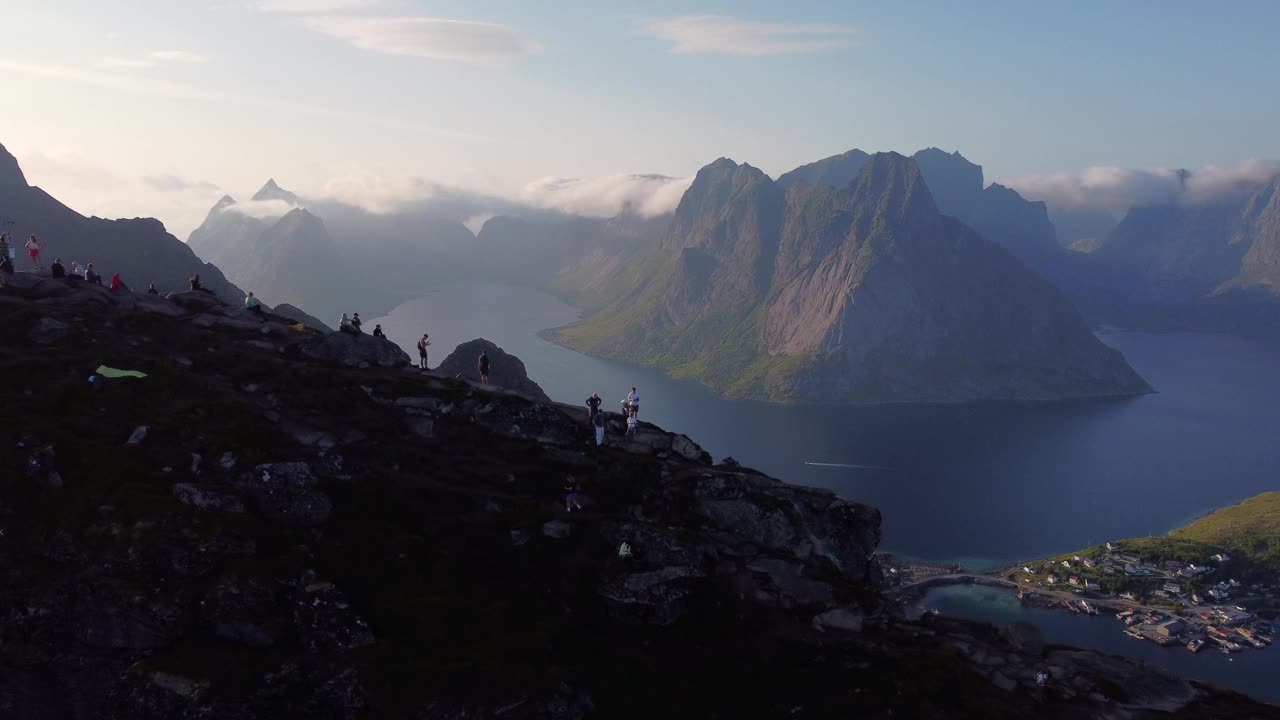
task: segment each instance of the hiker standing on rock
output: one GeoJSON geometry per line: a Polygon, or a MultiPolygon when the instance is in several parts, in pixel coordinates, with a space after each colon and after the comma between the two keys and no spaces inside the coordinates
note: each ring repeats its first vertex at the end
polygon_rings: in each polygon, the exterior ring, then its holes
{"type": "Polygon", "coordinates": [[[42,246],[40,242],[34,234],[29,236],[25,246],[28,254],[31,259],[34,268],[38,270],[43,268],[40,258],[40,253],[42,246]]]}
{"type": "Polygon", "coordinates": [[[189,286],[190,290],[195,291],[203,290],[202,283],[200,276],[197,272],[189,280],[189,286]]]}
{"type": "Polygon", "coordinates": [[[578,500],[578,484],[576,480],[573,476],[568,476],[565,481],[564,485],[565,495],[565,504],[566,512],[570,513],[575,509],[580,511],[583,509],[578,500]]]}
{"type": "Polygon", "coordinates": [[[595,417],[600,414],[600,408],[602,401],[598,394],[599,393],[593,393],[585,402],[588,408],[588,417],[589,423],[594,421],[595,417]]]}
{"type": "Polygon", "coordinates": [[[624,403],[626,410],[624,414],[630,417],[637,417],[640,397],[636,388],[633,386],[624,403]]]}
{"type": "Polygon", "coordinates": [[[8,233],[0,233],[0,259],[9,259],[11,247],[8,233]]]}
{"type": "Polygon", "coordinates": [[[482,383],[488,385],[489,383],[490,360],[487,354],[487,350],[483,350],[478,359],[478,369],[482,383]]]}
{"type": "Polygon", "coordinates": [[[603,445],[605,429],[605,417],[603,412],[596,412],[592,414],[592,420],[595,431],[596,445],[598,446],[603,445]]]}
{"type": "Polygon", "coordinates": [[[634,437],[638,427],[638,421],[634,414],[627,418],[627,424],[626,437],[634,437]]]}
{"type": "Polygon", "coordinates": [[[424,370],[428,369],[428,354],[427,347],[431,345],[428,334],[424,333],[422,337],[417,344],[420,360],[420,369],[424,370]]]}

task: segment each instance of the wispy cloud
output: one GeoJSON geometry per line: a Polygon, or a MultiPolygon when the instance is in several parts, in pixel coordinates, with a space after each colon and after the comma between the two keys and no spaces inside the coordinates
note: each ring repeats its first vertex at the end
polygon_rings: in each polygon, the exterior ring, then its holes
{"type": "Polygon", "coordinates": [[[249,4],[252,8],[265,12],[307,14],[305,13],[329,13],[372,8],[383,4],[378,0],[258,0],[249,4]]]}
{"type": "Polygon", "coordinates": [[[118,73],[100,72],[65,66],[0,59],[0,71],[87,84],[139,95],[189,101],[201,101],[237,104],[330,117],[408,132],[419,132],[465,140],[486,139],[476,134],[436,127],[415,121],[406,121],[387,115],[362,112],[273,97],[265,97],[205,88],[185,83],[176,83],[150,77],[118,73]]]}
{"type": "Polygon", "coordinates": [[[96,66],[105,69],[144,69],[151,68],[166,64],[193,64],[204,63],[208,61],[207,56],[185,50],[162,50],[149,52],[140,56],[130,57],[105,57],[98,60],[96,66]]]}
{"type": "Polygon", "coordinates": [[[844,24],[758,22],[717,15],[688,15],[650,20],[643,24],[643,31],[671,44],[670,52],[682,54],[716,54],[746,56],[809,54],[849,47],[854,43],[855,28],[844,24]]]}
{"type": "Polygon", "coordinates": [[[498,24],[439,18],[415,17],[368,17],[343,15],[308,18],[302,22],[311,29],[345,41],[359,48],[388,54],[443,59],[474,61],[500,60],[530,53],[535,47],[509,28],[498,24]]]}
{"type": "Polygon", "coordinates": [[[158,63],[182,63],[193,64],[204,63],[208,61],[208,57],[201,54],[183,50],[160,50],[149,52],[146,56],[148,59],[158,63]]]}
{"type": "Polygon", "coordinates": [[[1135,206],[1180,202],[1193,204],[1211,202],[1236,189],[1266,181],[1280,173],[1280,161],[1256,158],[1230,166],[1207,166],[1191,171],[1164,168],[1148,169],[1133,169],[1114,166],[1094,166],[1079,172],[1029,176],[1012,179],[1005,183],[1028,198],[1045,201],[1051,206],[1059,208],[1104,210],[1118,216],[1135,206]]]}
{"type": "Polygon", "coordinates": [[[172,174],[162,174],[164,175],[145,176],[141,178],[143,184],[150,188],[163,192],[182,192],[193,191],[211,194],[220,192],[219,186],[211,182],[205,181],[191,181],[172,174]]]}
{"type": "Polygon", "coordinates": [[[584,178],[545,177],[529,184],[519,193],[519,201],[538,207],[559,210],[567,213],[596,217],[613,217],[626,212],[651,217],[673,211],[692,182],[693,177],[677,178],[660,175],[643,175],[626,174],[584,178]]]}

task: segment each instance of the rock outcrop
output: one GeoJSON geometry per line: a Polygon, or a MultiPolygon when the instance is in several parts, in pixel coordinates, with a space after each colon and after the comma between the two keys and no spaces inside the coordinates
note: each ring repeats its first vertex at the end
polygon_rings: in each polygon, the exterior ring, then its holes
{"type": "Polygon", "coordinates": [[[366,333],[333,332],[324,335],[303,348],[303,353],[314,359],[340,364],[349,367],[367,367],[371,366],[393,368],[410,365],[410,358],[398,345],[384,338],[378,338],[366,333]]]}
{"type": "Polygon", "coordinates": [[[286,318],[323,332],[333,332],[334,330],[318,319],[310,315],[301,309],[288,303],[282,303],[270,308],[271,312],[282,317],[286,318]]]}
{"type": "Polygon", "coordinates": [[[240,326],[242,308],[141,298],[39,279],[0,286],[0,334],[22,339],[52,319],[78,334],[74,343],[0,345],[0,369],[21,383],[0,383],[0,406],[23,422],[0,425],[0,710],[3,717],[109,720],[344,718],[848,717],[851,708],[872,717],[1266,717],[1274,711],[1244,697],[1177,680],[1127,661],[1042,644],[1026,634],[941,618],[908,619],[883,602],[874,552],[880,535],[878,511],[823,490],[795,487],[732,464],[713,465],[692,440],[646,424],[646,440],[596,447],[582,411],[450,378],[371,364],[363,369],[307,356],[317,334],[267,317],[255,330],[240,326]],[[85,376],[107,358],[147,376],[86,385],[85,376]],[[584,512],[563,512],[565,486],[577,487],[584,512]],[[1055,674],[1050,689],[1034,689],[1034,671],[1045,665],[1055,674]],[[122,442],[138,426],[149,430],[138,448],[122,442]]]}
{"type": "Polygon", "coordinates": [[[549,401],[549,398],[539,385],[528,377],[527,371],[522,361],[517,357],[506,352],[491,341],[480,338],[460,344],[435,370],[440,374],[450,377],[461,377],[473,382],[480,382],[478,367],[478,359],[482,352],[487,352],[490,362],[490,384],[517,392],[541,401],[549,401]]]}

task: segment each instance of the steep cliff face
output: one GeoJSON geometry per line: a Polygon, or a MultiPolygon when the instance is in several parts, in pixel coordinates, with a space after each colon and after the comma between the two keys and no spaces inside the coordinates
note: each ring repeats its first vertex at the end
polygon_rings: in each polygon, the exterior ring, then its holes
{"type": "MultiPolygon", "coordinates": [[[[43,256],[46,268],[56,257],[68,264],[74,260],[86,264],[93,261],[98,271],[108,276],[119,271],[127,284],[144,288],[153,281],[162,291],[184,289],[191,274],[200,273],[205,286],[227,300],[240,301],[244,296],[240,289],[230,283],[216,266],[202,261],[189,247],[167,232],[160,221],[150,218],[109,220],[82,216],[37,187],[29,186],[15,158],[0,145],[0,213],[13,224],[2,227],[20,246],[31,233],[37,235],[44,244],[43,256]]],[[[18,268],[26,267],[26,259],[19,251],[18,268]]]]}
{"type": "Polygon", "coordinates": [[[0,334],[25,340],[0,344],[0,372],[22,381],[0,384],[0,405],[23,421],[0,426],[0,643],[0,705],[6,717],[123,720],[317,718],[464,718],[847,717],[851,707],[874,716],[950,718],[1113,717],[1119,707],[1132,717],[1216,718],[1265,717],[1272,711],[1245,698],[1181,682],[1118,659],[1044,645],[1032,630],[1006,631],[942,618],[906,619],[883,603],[874,552],[879,539],[879,513],[825,491],[792,486],[731,464],[714,465],[691,439],[645,424],[636,438],[621,438],[614,414],[605,446],[595,447],[581,411],[428,373],[379,365],[380,348],[359,337],[341,359],[315,356],[331,338],[190,292],[159,300],[20,274],[0,277],[0,334]],[[104,359],[147,376],[89,385],[84,379],[104,359]],[[583,512],[564,513],[565,486],[578,488],[583,512]],[[1056,674],[1051,688],[1036,690],[1034,671],[1048,665],[1056,674]]]}
{"type": "Polygon", "coordinates": [[[1001,248],[940,211],[919,167],[910,159],[892,153],[873,155],[846,189],[796,182],[783,196],[751,167],[720,160],[701,171],[678,209],[664,251],[669,257],[639,297],[618,304],[559,334],[568,343],[586,350],[649,361],[733,394],[782,400],[876,402],[945,402],[981,399],[1040,399],[1137,393],[1148,389],[1121,357],[1094,338],[1065,297],[1001,248]]]}

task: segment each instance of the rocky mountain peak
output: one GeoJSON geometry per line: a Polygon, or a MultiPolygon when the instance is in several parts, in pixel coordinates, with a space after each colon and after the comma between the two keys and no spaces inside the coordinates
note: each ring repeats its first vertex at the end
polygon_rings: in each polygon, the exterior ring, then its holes
{"type": "Polygon", "coordinates": [[[23,173],[15,157],[0,143],[0,186],[18,186],[23,187],[27,186],[27,182],[23,173]]]}
{"type": "Polygon", "coordinates": [[[849,186],[858,176],[871,154],[855,148],[840,154],[801,166],[780,176],[777,181],[781,187],[787,188],[800,180],[813,185],[827,185],[840,188],[849,186]]]}
{"type": "Polygon", "coordinates": [[[914,160],[895,152],[882,152],[870,156],[853,185],[853,193],[856,201],[877,200],[877,212],[887,212],[891,218],[926,218],[937,214],[938,208],[917,164],[914,160]]]}
{"type": "Polygon", "coordinates": [[[283,201],[292,205],[301,205],[301,198],[295,194],[280,187],[273,178],[267,181],[252,197],[252,201],[265,201],[276,200],[283,201]]]}
{"type": "Polygon", "coordinates": [[[913,157],[933,192],[939,208],[945,214],[963,218],[977,202],[984,186],[983,166],[972,163],[957,151],[950,154],[933,146],[916,152],[913,157]]]}

